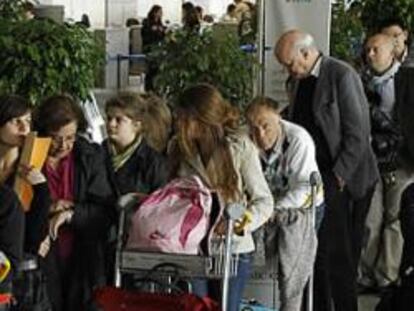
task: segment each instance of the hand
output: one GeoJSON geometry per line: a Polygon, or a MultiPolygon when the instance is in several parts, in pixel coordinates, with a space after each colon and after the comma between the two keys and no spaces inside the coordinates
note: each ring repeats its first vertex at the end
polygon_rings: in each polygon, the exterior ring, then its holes
{"type": "Polygon", "coordinates": [[[117,205],[122,209],[128,208],[136,204],[140,201],[140,196],[144,195],[139,193],[133,192],[122,195],[118,200],[117,205]]]}
{"type": "Polygon", "coordinates": [[[70,223],[71,220],[74,212],[71,210],[67,210],[59,213],[52,217],[50,221],[49,228],[49,234],[52,240],[56,240],[58,236],[58,233],[59,229],[62,225],[66,223],[70,223]]]}
{"type": "Polygon", "coordinates": [[[222,217],[218,222],[214,230],[214,232],[216,235],[223,236],[226,234],[227,226],[225,219],[222,217]]]}
{"type": "Polygon", "coordinates": [[[50,249],[51,243],[51,239],[49,235],[41,242],[38,252],[38,255],[44,258],[46,257],[50,249]]]}
{"type": "Polygon", "coordinates": [[[344,190],[346,184],[345,180],[341,177],[339,175],[335,174],[335,178],[336,177],[340,193],[341,192],[344,190]]]}
{"type": "Polygon", "coordinates": [[[33,166],[20,165],[19,168],[18,172],[21,178],[22,178],[26,181],[32,186],[46,182],[46,179],[39,169],[32,167],[33,166]]]}
{"type": "Polygon", "coordinates": [[[74,205],[75,204],[71,201],[67,200],[58,200],[52,204],[51,209],[50,208],[51,213],[55,213],[73,209],[74,205]]]}

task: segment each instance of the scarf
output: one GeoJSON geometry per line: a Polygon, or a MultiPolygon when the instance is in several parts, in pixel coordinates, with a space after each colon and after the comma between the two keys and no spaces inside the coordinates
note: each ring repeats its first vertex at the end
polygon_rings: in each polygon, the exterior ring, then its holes
{"type": "Polygon", "coordinates": [[[380,76],[376,75],[369,69],[364,73],[363,80],[366,81],[367,88],[372,92],[376,93],[380,96],[381,100],[379,108],[390,116],[393,110],[395,101],[395,97],[394,78],[401,64],[396,61],[389,69],[380,76]]]}
{"type": "Polygon", "coordinates": [[[110,143],[112,165],[115,172],[119,170],[128,160],[133,154],[140,144],[142,140],[142,136],[140,134],[123,152],[117,153],[117,152],[113,144],[110,143]]]}

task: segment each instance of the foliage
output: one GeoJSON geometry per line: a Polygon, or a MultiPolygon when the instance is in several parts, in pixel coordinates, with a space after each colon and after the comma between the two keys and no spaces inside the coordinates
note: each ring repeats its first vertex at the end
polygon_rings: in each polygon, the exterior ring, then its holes
{"type": "Polygon", "coordinates": [[[344,0],[340,0],[332,5],[332,14],[331,37],[331,55],[354,65],[357,65],[359,59],[361,54],[364,32],[362,22],[360,16],[361,10],[361,6],[356,3],[349,10],[345,10],[344,0]]]}
{"type": "Polygon", "coordinates": [[[0,14],[1,18],[6,19],[15,20],[19,20],[23,19],[23,4],[26,2],[23,0],[0,0],[0,14]]]}
{"type": "Polygon", "coordinates": [[[252,95],[253,79],[254,58],[252,54],[247,54],[240,49],[238,38],[234,35],[229,34],[224,37],[215,36],[211,30],[206,30],[200,33],[188,32],[184,30],[177,30],[176,32],[169,34],[165,40],[159,45],[154,47],[150,56],[151,60],[159,65],[159,70],[155,80],[155,85],[157,92],[171,99],[173,103],[182,90],[192,84],[203,82],[209,83],[214,85],[220,90],[224,97],[233,103],[242,106],[250,100],[252,95]]]}
{"type": "Polygon", "coordinates": [[[83,100],[89,96],[89,89],[93,87],[96,69],[104,56],[92,34],[82,27],[74,25],[60,24],[45,19],[39,20],[35,19],[26,21],[12,21],[0,18],[0,93],[15,93],[30,98],[34,104],[46,96],[58,93],[66,92],[83,100]]]}
{"type": "Polygon", "coordinates": [[[374,31],[378,30],[378,28],[384,21],[392,19],[401,19],[409,29],[414,29],[414,0],[364,0],[363,2],[362,21],[365,27],[369,31],[374,31]]]}

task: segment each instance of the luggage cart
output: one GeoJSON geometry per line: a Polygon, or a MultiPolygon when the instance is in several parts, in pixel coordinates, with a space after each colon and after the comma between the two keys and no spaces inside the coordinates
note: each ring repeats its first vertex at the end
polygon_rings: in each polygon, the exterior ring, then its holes
{"type": "MultiPolygon", "coordinates": [[[[174,281],[171,269],[163,268],[162,266],[173,266],[180,269],[179,275],[182,279],[184,277],[190,280],[194,278],[222,279],[222,310],[227,310],[229,291],[229,282],[231,277],[237,275],[238,263],[238,256],[232,253],[232,238],[234,225],[236,220],[241,218],[245,211],[245,206],[241,204],[229,204],[225,210],[226,222],[226,233],[224,237],[212,241],[214,251],[209,256],[189,255],[163,253],[145,252],[135,249],[128,249],[124,248],[127,214],[128,209],[132,206],[131,202],[120,207],[120,213],[118,226],[115,263],[115,287],[122,288],[122,276],[125,274],[132,274],[150,271],[157,267],[161,266],[161,268],[157,270],[157,275],[167,278],[168,284],[171,285],[174,281]]],[[[187,281],[189,285],[189,291],[191,292],[191,282],[187,281]]]]}

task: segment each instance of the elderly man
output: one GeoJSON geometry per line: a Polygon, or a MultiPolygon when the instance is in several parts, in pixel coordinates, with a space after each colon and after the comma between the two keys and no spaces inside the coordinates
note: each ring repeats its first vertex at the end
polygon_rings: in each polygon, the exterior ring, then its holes
{"type": "Polygon", "coordinates": [[[399,219],[401,194],[407,185],[414,181],[414,177],[399,151],[402,139],[395,109],[395,83],[394,79],[401,64],[395,59],[394,46],[394,38],[383,34],[375,34],[366,40],[365,49],[367,68],[362,77],[369,102],[372,128],[372,144],[376,157],[381,176],[380,182],[377,186],[369,213],[366,221],[367,243],[364,247],[361,258],[361,284],[370,287],[385,287],[398,280],[403,243],[399,219]]]}
{"type": "Polygon", "coordinates": [[[309,134],[302,127],[281,119],[281,105],[275,100],[265,97],[259,97],[254,99],[247,109],[246,113],[251,137],[259,148],[262,167],[265,176],[275,200],[273,216],[265,228],[266,255],[268,262],[273,263],[272,258],[278,258],[278,278],[280,290],[281,311],[300,311],[305,286],[312,272],[316,253],[316,237],[315,226],[319,227],[323,211],[323,193],[321,183],[318,187],[314,198],[317,211],[316,225],[313,221],[313,212],[310,208],[312,196],[310,182],[310,177],[313,172],[318,172],[315,155],[315,146],[309,134]]]}
{"type": "Polygon", "coordinates": [[[325,191],[326,212],[319,234],[319,243],[315,275],[315,298],[316,310],[332,310],[332,299],[336,311],[354,311],[358,309],[356,290],[357,265],[360,253],[363,227],[375,184],[378,179],[378,172],[373,153],[370,146],[370,128],[368,107],[361,81],[357,73],[348,65],[336,59],[322,55],[317,48],[312,36],[299,30],[292,30],[282,34],[275,47],[275,55],[278,60],[289,72],[292,82],[291,102],[289,114],[291,120],[303,126],[311,134],[316,146],[316,157],[324,185],[325,191]]]}

